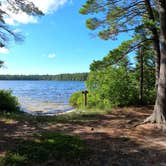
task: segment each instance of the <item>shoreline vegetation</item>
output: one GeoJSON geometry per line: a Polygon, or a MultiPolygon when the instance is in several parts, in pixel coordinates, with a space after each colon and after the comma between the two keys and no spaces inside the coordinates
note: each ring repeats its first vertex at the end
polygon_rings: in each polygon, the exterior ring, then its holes
{"type": "Polygon", "coordinates": [[[55,80],[70,81],[86,81],[88,76],[88,73],[84,72],[86,73],[69,73],[63,74],[51,75],[45,74],[47,75],[0,75],[0,80],[55,80]]]}

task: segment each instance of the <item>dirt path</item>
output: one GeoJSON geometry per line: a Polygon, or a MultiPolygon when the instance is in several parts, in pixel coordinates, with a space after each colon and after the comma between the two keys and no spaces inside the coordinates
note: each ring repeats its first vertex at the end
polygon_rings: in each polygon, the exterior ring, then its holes
{"type": "Polygon", "coordinates": [[[77,121],[73,124],[57,124],[45,127],[45,129],[55,131],[57,130],[64,131],[70,134],[77,134],[87,141],[87,143],[92,151],[92,165],[123,165],[128,166],[133,165],[162,166],[166,166],[166,132],[161,131],[156,125],[151,124],[141,125],[134,127],[135,124],[143,121],[146,117],[150,115],[153,109],[147,108],[134,108],[122,108],[114,109],[109,115],[100,116],[96,119],[92,119],[87,117],[87,121],[81,121],[80,125],[77,121]]]}
{"type": "Polygon", "coordinates": [[[142,108],[144,107],[136,108],[131,107],[129,108],[118,108],[113,110],[110,114],[104,115],[100,115],[93,117],[90,115],[85,116],[83,119],[75,119],[59,123],[55,122],[40,124],[40,126],[31,124],[27,122],[11,122],[7,124],[0,122],[0,134],[1,132],[0,141],[0,153],[3,154],[7,146],[13,146],[13,142],[10,142],[10,138],[26,137],[30,138],[33,134],[46,131],[59,132],[67,133],[73,135],[78,135],[85,140],[91,152],[88,163],[92,166],[109,166],[113,165],[128,166],[132,165],[149,166],[166,166],[166,132],[161,131],[157,126],[151,124],[141,125],[134,127],[133,126],[137,123],[142,121],[153,111],[149,108],[142,108]]]}

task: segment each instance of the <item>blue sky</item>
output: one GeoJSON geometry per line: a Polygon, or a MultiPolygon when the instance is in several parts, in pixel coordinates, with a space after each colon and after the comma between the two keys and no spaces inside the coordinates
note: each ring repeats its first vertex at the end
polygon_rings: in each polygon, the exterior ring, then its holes
{"type": "MultiPolygon", "coordinates": [[[[86,28],[85,22],[88,17],[84,15],[80,15],[78,11],[83,3],[87,2],[84,0],[67,0],[47,0],[50,4],[39,6],[46,13],[44,17],[38,18],[28,18],[20,17],[16,20],[12,20],[11,18],[7,20],[16,31],[20,31],[25,37],[24,42],[18,44],[14,43],[10,43],[8,48],[4,50],[0,50],[0,60],[5,60],[5,68],[0,68],[0,74],[55,74],[66,73],[85,72],[89,72],[89,66],[93,60],[97,60],[102,58],[112,49],[118,46],[127,36],[120,36],[118,41],[104,41],[100,39],[92,37],[89,33],[94,33],[86,28]]],[[[13,18],[17,18],[16,16],[13,18]]]]}

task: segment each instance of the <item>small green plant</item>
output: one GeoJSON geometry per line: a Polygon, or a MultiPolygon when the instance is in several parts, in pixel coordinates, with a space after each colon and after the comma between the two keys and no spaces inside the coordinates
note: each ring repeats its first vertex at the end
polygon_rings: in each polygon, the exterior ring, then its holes
{"type": "Polygon", "coordinates": [[[5,161],[3,158],[0,162],[0,166],[6,166],[4,165],[9,166],[23,166],[21,165],[25,164],[26,158],[25,157],[18,154],[17,153],[7,152],[6,154],[5,161]]]}
{"type": "Polygon", "coordinates": [[[19,105],[18,101],[16,97],[12,95],[12,91],[8,90],[0,90],[0,110],[4,112],[15,112],[19,110],[19,105]]]}
{"type": "Polygon", "coordinates": [[[77,108],[81,108],[83,105],[83,96],[81,91],[75,93],[73,93],[70,98],[69,102],[72,107],[77,108]]]}

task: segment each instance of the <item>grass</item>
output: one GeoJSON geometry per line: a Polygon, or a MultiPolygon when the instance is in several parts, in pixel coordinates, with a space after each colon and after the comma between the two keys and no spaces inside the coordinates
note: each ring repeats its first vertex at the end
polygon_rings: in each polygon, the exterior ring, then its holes
{"type": "Polygon", "coordinates": [[[47,165],[61,161],[73,164],[75,164],[82,160],[87,156],[88,152],[87,148],[85,144],[79,137],[58,133],[54,133],[48,132],[50,133],[45,133],[41,135],[38,135],[34,136],[35,140],[25,140],[19,139],[13,140],[15,144],[14,148],[12,148],[8,151],[3,159],[1,159],[1,166],[20,166],[24,165],[30,166],[43,164],[41,165],[47,165]]]}
{"type": "Polygon", "coordinates": [[[4,121],[15,121],[24,122],[28,122],[32,124],[47,123],[64,122],[71,122],[83,120],[82,121],[88,120],[92,120],[97,118],[101,116],[109,113],[111,111],[109,110],[104,110],[94,109],[90,109],[92,110],[76,111],[69,113],[59,115],[51,116],[33,116],[29,114],[20,112],[16,113],[6,113],[0,114],[0,120],[4,119],[4,121]]]}

